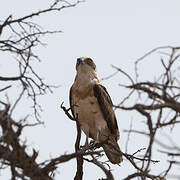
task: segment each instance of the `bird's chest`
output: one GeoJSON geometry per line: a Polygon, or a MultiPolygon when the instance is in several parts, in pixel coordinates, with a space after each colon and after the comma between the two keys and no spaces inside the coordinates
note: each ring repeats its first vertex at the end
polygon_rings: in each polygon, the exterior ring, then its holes
{"type": "Polygon", "coordinates": [[[93,87],[96,82],[94,79],[90,80],[77,78],[73,87],[72,94],[73,94],[72,99],[72,104],[74,104],[73,108],[74,110],[74,114],[77,118],[80,124],[81,128],[87,136],[88,136],[96,140],[98,139],[98,135],[100,131],[101,131],[107,127],[106,121],[105,121],[98,102],[96,97],[94,95],[93,87]]]}
{"type": "Polygon", "coordinates": [[[105,121],[104,120],[103,116],[98,103],[96,97],[92,96],[88,96],[85,98],[79,99],[79,98],[77,99],[76,104],[77,106],[74,107],[74,111],[77,116],[79,122],[81,126],[81,128],[85,133],[88,137],[89,136],[94,139],[97,139],[97,133],[103,129],[107,126],[105,121]]]}
{"type": "Polygon", "coordinates": [[[75,104],[74,109],[75,114],[78,114],[78,118],[83,117],[88,114],[91,115],[92,115],[96,112],[98,108],[98,104],[97,100],[94,96],[93,89],[93,85],[91,83],[83,82],[84,83],[80,82],[82,83],[76,83],[73,90],[74,91],[73,96],[73,104],[75,104]]]}
{"type": "Polygon", "coordinates": [[[94,96],[88,95],[90,96],[85,96],[77,97],[75,101],[76,106],[74,108],[75,113],[78,115],[78,120],[81,121],[92,121],[101,113],[99,105],[96,98],[94,96]]]}

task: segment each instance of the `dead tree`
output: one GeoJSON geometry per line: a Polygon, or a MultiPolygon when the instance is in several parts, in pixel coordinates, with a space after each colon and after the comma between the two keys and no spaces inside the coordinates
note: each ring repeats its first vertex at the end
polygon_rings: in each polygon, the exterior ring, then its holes
{"type": "MultiPolygon", "coordinates": [[[[68,117],[76,123],[77,131],[77,138],[75,144],[75,152],[70,154],[62,155],[52,159],[48,159],[39,163],[36,160],[39,154],[34,148],[31,154],[27,150],[26,143],[21,141],[21,135],[25,127],[32,127],[40,124],[43,122],[40,118],[39,114],[41,107],[38,102],[38,96],[51,92],[54,87],[45,83],[45,82],[33,68],[33,62],[40,62],[40,57],[36,54],[34,49],[42,44],[41,39],[42,35],[58,33],[62,31],[54,31],[44,30],[32,20],[33,18],[49,12],[62,11],[63,9],[73,7],[80,3],[80,0],[73,4],[60,0],[56,0],[50,7],[16,19],[13,18],[13,15],[9,15],[6,19],[1,21],[0,28],[0,51],[11,57],[12,54],[15,58],[17,73],[7,77],[6,74],[0,73],[0,80],[1,84],[0,91],[0,164],[0,170],[9,167],[12,180],[20,179],[25,180],[29,179],[36,180],[49,180],[53,179],[58,165],[74,158],[77,158],[77,170],[74,179],[79,180],[83,179],[83,171],[84,161],[91,163],[100,168],[106,174],[106,179],[110,180],[114,179],[111,169],[111,165],[105,162],[99,160],[103,153],[99,148],[103,144],[90,144],[88,148],[82,149],[80,146],[81,131],[76,117],[72,117],[68,110],[62,105],[61,107],[65,112],[68,117]],[[24,97],[29,97],[33,105],[34,116],[35,118],[33,123],[28,123],[26,116],[23,120],[15,121],[12,115],[19,103],[24,97]],[[8,103],[10,98],[5,94],[8,90],[13,89],[15,85],[19,85],[17,90],[19,95],[12,103],[8,103]]],[[[141,114],[146,120],[146,130],[142,132],[130,129],[128,131],[128,137],[133,133],[138,133],[149,138],[149,142],[148,146],[135,150],[135,152],[130,154],[127,152],[116,152],[123,154],[125,160],[134,167],[134,172],[123,179],[132,179],[137,177],[140,179],[164,179],[171,176],[178,179],[180,174],[172,174],[171,170],[180,164],[178,160],[180,152],[180,147],[168,136],[171,143],[168,147],[165,142],[158,140],[157,132],[161,129],[167,127],[171,127],[173,133],[173,128],[178,125],[180,108],[179,97],[180,82],[177,75],[179,68],[174,69],[174,65],[179,63],[179,47],[158,47],[136,61],[135,68],[136,75],[135,80],[129,75],[116,66],[117,71],[122,73],[128,77],[131,85],[123,85],[130,90],[130,94],[118,105],[114,107],[127,111],[134,110],[141,114]],[[170,54],[165,55],[170,59],[161,59],[162,66],[165,71],[154,81],[139,81],[139,77],[137,65],[144,60],[147,56],[156,51],[169,48],[170,54]],[[169,164],[168,168],[158,174],[154,174],[151,171],[152,164],[160,162],[157,160],[153,160],[152,152],[155,143],[159,144],[160,149],[160,153],[167,155],[169,164]],[[127,108],[126,102],[134,95],[138,97],[138,102],[127,108]],[[163,112],[170,112],[171,116],[165,116],[163,112]],[[151,112],[158,112],[155,119],[151,112]],[[139,156],[139,152],[144,152],[143,156],[139,156]]]]}

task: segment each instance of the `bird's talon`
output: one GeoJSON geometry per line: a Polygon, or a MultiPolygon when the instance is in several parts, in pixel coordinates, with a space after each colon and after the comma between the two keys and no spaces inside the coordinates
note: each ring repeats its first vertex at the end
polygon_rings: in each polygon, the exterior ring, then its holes
{"type": "Polygon", "coordinates": [[[86,151],[88,148],[88,146],[86,145],[82,146],[80,146],[80,148],[82,151],[86,151]]]}

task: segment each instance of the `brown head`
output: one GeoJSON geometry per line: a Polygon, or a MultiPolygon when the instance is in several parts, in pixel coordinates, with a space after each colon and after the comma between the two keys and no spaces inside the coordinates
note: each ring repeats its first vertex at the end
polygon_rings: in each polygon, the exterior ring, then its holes
{"type": "Polygon", "coordinates": [[[76,67],[77,75],[77,76],[81,76],[81,78],[88,79],[92,79],[96,78],[97,80],[96,67],[96,66],[92,59],[88,57],[81,57],[77,59],[76,67]]]}
{"type": "Polygon", "coordinates": [[[88,57],[79,57],[81,58],[77,58],[76,68],[77,72],[79,69],[85,69],[89,71],[89,70],[94,71],[96,71],[96,66],[92,59],[88,57]]]}

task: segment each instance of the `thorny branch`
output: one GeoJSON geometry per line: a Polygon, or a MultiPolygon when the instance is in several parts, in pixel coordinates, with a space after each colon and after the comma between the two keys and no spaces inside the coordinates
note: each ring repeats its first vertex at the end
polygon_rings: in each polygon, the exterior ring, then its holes
{"type": "MultiPolygon", "coordinates": [[[[81,180],[83,177],[83,156],[80,156],[76,158],[77,164],[77,169],[76,174],[74,178],[74,180],[81,180]]],[[[80,151],[80,147],[81,133],[80,125],[79,124],[77,120],[76,122],[77,136],[75,146],[75,152],[76,152],[80,151]]]]}
{"type": "Polygon", "coordinates": [[[154,179],[165,179],[169,177],[172,169],[174,169],[174,159],[169,161],[167,158],[168,168],[158,175],[152,175],[151,170],[153,166],[153,161],[151,161],[152,157],[153,157],[152,152],[156,153],[158,152],[165,153],[169,156],[174,156],[172,157],[177,158],[180,151],[180,148],[174,149],[172,145],[170,150],[178,150],[175,152],[168,152],[167,146],[162,141],[158,141],[159,135],[158,137],[159,132],[168,128],[171,128],[171,133],[173,133],[174,127],[180,123],[180,100],[179,102],[180,94],[180,82],[178,77],[179,75],[180,47],[165,46],[156,48],[147,53],[135,62],[135,80],[127,73],[118,68],[114,66],[114,68],[124,75],[126,75],[130,81],[130,85],[125,84],[120,86],[122,86],[130,90],[130,92],[118,105],[114,105],[116,109],[121,109],[127,111],[135,111],[139,113],[146,121],[146,129],[143,131],[133,129],[131,125],[131,130],[126,130],[129,138],[130,133],[137,133],[149,137],[149,141],[148,145],[144,154],[141,154],[141,158],[144,159],[142,163],[134,164],[134,166],[137,171],[126,177],[125,179],[132,179],[137,177],[143,180],[147,178],[154,179]],[[161,50],[168,51],[168,53],[163,53],[165,57],[161,57],[160,61],[160,65],[162,67],[163,71],[158,77],[154,77],[154,80],[147,80],[149,81],[140,80],[144,78],[139,72],[139,64],[145,62],[146,58],[151,55],[151,54],[161,50]],[[166,150],[155,150],[154,143],[159,145],[166,150]],[[136,99],[135,103],[131,106],[132,102],[128,101],[131,99],[136,99]],[[146,163],[145,159],[149,160],[146,163]],[[144,173],[147,172],[148,174],[144,173]]]}
{"type": "Polygon", "coordinates": [[[44,80],[34,68],[34,62],[40,62],[40,58],[36,52],[36,48],[40,45],[44,45],[41,39],[42,36],[61,32],[60,30],[56,31],[43,30],[41,26],[35,23],[34,19],[45,14],[55,12],[60,12],[64,9],[74,7],[82,1],[77,1],[72,4],[63,0],[55,0],[50,6],[43,10],[39,10],[35,12],[19,18],[14,18],[13,15],[9,15],[5,20],[0,20],[0,48],[1,54],[6,54],[7,56],[6,60],[0,62],[5,64],[8,68],[8,63],[11,64],[14,59],[16,63],[14,67],[15,73],[8,76],[1,70],[0,77],[1,86],[0,91],[1,96],[0,105],[0,171],[8,167],[9,167],[11,174],[11,179],[14,180],[20,179],[25,180],[50,180],[54,179],[54,175],[55,171],[60,164],[68,161],[74,158],[81,158],[90,155],[99,155],[102,151],[90,152],[85,152],[77,150],[76,152],[69,154],[65,154],[58,157],[47,160],[43,162],[38,162],[37,159],[39,152],[34,149],[30,153],[25,141],[24,143],[21,139],[22,131],[27,127],[33,127],[42,123],[40,120],[40,115],[41,107],[38,102],[38,96],[46,94],[48,92],[52,92],[52,88],[57,87],[46,84],[44,80]],[[31,99],[33,109],[36,122],[31,124],[27,122],[28,116],[27,116],[22,120],[16,121],[12,118],[12,114],[18,105],[18,104],[25,96],[31,99]],[[12,99],[8,95],[8,91],[17,91],[18,96],[15,99],[15,93],[12,99]]]}
{"type": "Polygon", "coordinates": [[[50,174],[52,174],[56,169],[59,164],[66,162],[74,158],[76,158],[94,154],[99,155],[102,151],[90,152],[76,151],[75,153],[62,155],[58,157],[51,159],[47,161],[47,160],[41,163],[36,163],[36,159],[38,156],[38,152],[33,149],[33,151],[32,155],[29,155],[26,150],[26,145],[20,141],[20,135],[21,135],[24,128],[28,126],[28,124],[23,125],[12,120],[8,113],[8,110],[9,106],[5,106],[7,107],[5,109],[0,111],[0,125],[2,129],[2,135],[0,139],[0,159],[3,160],[3,164],[5,165],[9,165],[11,167],[12,171],[12,177],[15,178],[18,176],[23,177],[25,180],[27,176],[28,178],[39,180],[42,179],[48,180],[53,179],[50,174]],[[21,171],[18,170],[21,169],[21,171]]]}
{"type": "MultiPolygon", "coordinates": [[[[107,164],[109,168],[110,168],[110,164],[109,166],[108,163],[98,161],[98,159],[103,155],[101,154],[95,156],[93,155],[91,155],[91,159],[83,158],[83,156],[81,160],[81,158],[78,159],[77,157],[77,170],[76,174],[75,179],[81,180],[82,179],[83,171],[83,160],[94,164],[100,168],[105,173],[106,177],[106,179],[110,180],[114,180],[113,174],[112,174],[110,169],[108,170],[106,167],[107,164]]],[[[103,142],[99,143],[94,143],[90,144],[86,147],[82,149],[79,149],[81,136],[81,132],[80,127],[78,123],[78,118],[72,117],[69,111],[72,108],[66,108],[62,105],[63,103],[61,105],[61,107],[69,119],[73,120],[76,119],[77,133],[77,137],[75,146],[76,152],[80,150],[86,152],[93,152],[95,153],[97,148],[101,148],[104,143],[108,143],[107,139],[103,142]]],[[[131,164],[134,167],[139,171],[140,170],[142,175],[145,177],[148,177],[152,179],[156,176],[151,175],[147,172],[140,169],[136,164],[137,162],[135,161],[138,161],[145,162],[143,161],[157,163],[160,161],[156,160],[153,160],[145,157],[141,158],[136,156],[134,156],[143,150],[145,150],[145,148],[140,149],[131,155],[131,154],[124,153],[118,150],[113,146],[111,145],[117,152],[115,153],[120,154],[122,154],[131,164]]],[[[103,180],[105,180],[104,178],[103,180]]]]}
{"type": "Polygon", "coordinates": [[[54,3],[45,9],[29,14],[23,17],[17,18],[13,18],[13,15],[9,15],[0,25],[0,51],[5,53],[9,55],[9,60],[4,62],[8,62],[11,64],[12,55],[14,55],[16,62],[15,68],[19,67],[16,75],[8,76],[8,77],[0,73],[0,82],[3,82],[7,84],[7,87],[0,89],[0,93],[11,87],[12,88],[17,84],[21,86],[23,93],[20,98],[21,99],[26,94],[32,101],[32,105],[34,112],[35,119],[40,122],[40,115],[41,107],[38,102],[38,96],[46,94],[48,92],[52,93],[52,88],[57,86],[52,86],[45,83],[42,77],[34,70],[33,65],[34,62],[39,62],[40,60],[39,56],[35,52],[36,47],[40,45],[44,45],[45,44],[41,41],[41,37],[50,34],[59,33],[62,31],[44,31],[41,26],[33,22],[36,17],[48,13],[56,12],[60,12],[64,9],[74,7],[82,1],[78,1],[72,4],[66,1],[62,0],[55,0],[54,3]]]}
{"type": "Polygon", "coordinates": [[[99,167],[105,174],[106,175],[106,179],[102,178],[101,180],[114,180],[114,177],[112,173],[111,172],[109,165],[108,166],[108,168],[107,168],[104,166],[108,164],[106,163],[103,163],[97,160],[97,157],[95,157],[92,155],[91,154],[92,159],[90,160],[86,158],[82,158],[86,161],[92,163],[99,167]]]}

